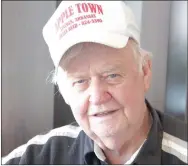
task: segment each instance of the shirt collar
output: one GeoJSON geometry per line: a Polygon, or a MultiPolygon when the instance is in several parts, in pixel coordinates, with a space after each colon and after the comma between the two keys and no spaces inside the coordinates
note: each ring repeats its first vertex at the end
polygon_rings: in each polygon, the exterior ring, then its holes
{"type": "Polygon", "coordinates": [[[106,158],[103,152],[99,146],[95,143],[94,144],[94,152],[95,154],[98,158],[99,159],[102,161],[105,161],[106,158]]]}
{"type": "MultiPolygon", "coordinates": [[[[106,158],[103,152],[99,146],[95,143],[94,144],[94,152],[95,154],[98,158],[99,159],[102,161],[105,161],[106,159],[106,158]]],[[[125,164],[131,164],[134,160],[138,154],[144,144],[146,140],[144,140],[144,142],[142,144],[137,150],[130,158],[125,164]]]]}
{"type": "Polygon", "coordinates": [[[146,104],[151,114],[153,120],[151,128],[149,132],[147,140],[144,144],[141,150],[133,163],[136,164],[141,164],[139,165],[146,164],[153,164],[153,163],[157,164],[161,164],[161,150],[162,134],[163,132],[161,123],[158,115],[155,109],[154,110],[146,99],[146,104]]]}

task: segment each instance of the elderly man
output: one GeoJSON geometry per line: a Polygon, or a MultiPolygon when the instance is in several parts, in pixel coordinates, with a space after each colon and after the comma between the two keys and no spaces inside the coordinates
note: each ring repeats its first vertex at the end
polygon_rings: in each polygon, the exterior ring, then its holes
{"type": "Polygon", "coordinates": [[[26,144],[16,149],[3,159],[3,163],[10,164],[117,164],[183,164],[187,163],[187,147],[186,128],[185,124],[159,112],[152,107],[145,98],[145,93],[149,90],[151,79],[151,54],[140,48],[139,34],[139,30],[135,22],[134,16],[130,8],[122,1],[107,2],[103,1],[63,1],[43,29],[43,35],[49,49],[55,68],[53,82],[58,84],[59,90],[66,102],[71,108],[77,123],[55,129],[44,135],[40,135],[33,138],[26,144]]]}

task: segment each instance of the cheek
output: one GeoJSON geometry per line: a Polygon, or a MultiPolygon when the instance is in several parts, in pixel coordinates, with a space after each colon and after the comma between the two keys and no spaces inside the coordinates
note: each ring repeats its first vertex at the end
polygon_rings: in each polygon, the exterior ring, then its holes
{"type": "Polygon", "coordinates": [[[77,116],[82,116],[87,113],[88,108],[87,107],[88,100],[86,95],[81,95],[75,92],[74,89],[73,89],[68,85],[70,84],[64,84],[64,86],[60,86],[63,84],[59,84],[59,89],[63,98],[64,98],[65,102],[70,106],[73,113],[76,119],[77,116]]]}
{"type": "Polygon", "coordinates": [[[88,102],[89,104],[88,96],[84,95],[79,95],[75,93],[71,92],[73,93],[70,93],[69,98],[69,104],[73,113],[75,117],[75,119],[81,119],[86,118],[88,110],[88,102]]]}
{"type": "Polygon", "coordinates": [[[120,103],[124,105],[124,104],[136,101],[139,97],[142,91],[140,88],[141,88],[138,82],[136,82],[136,80],[134,81],[129,81],[128,83],[128,81],[118,86],[117,86],[111,90],[115,97],[120,103]]]}
{"type": "Polygon", "coordinates": [[[112,93],[115,100],[123,107],[125,116],[129,119],[133,119],[134,117],[136,120],[135,116],[140,116],[139,114],[139,110],[145,99],[144,96],[144,91],[141,81],[137,80],[133,81],[131,81],[121,85],[121,86],[115,88],[112,93]]]}
{"type": "Polygon", "coordinates": [[[70,102],[70,106],[72,110],[73,114],[75,118],[75,119],[79,125],[85,132],[89,134],[91,132],[90,129],[90,125],[88,115],[89,99],[89,97],[85,95],[73,95],[72,93],[71,97],[72,95],[71,99],[72,99],[70,102]]]}

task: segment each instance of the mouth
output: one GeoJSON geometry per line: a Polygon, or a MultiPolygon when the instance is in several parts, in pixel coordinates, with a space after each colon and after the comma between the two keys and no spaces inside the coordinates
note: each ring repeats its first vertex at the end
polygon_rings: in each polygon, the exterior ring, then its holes
{"type": "Polygon", "coordinates": [[[94,114],[95,117],[101,117],[111,115],[117,111],[118,110],[113,110],[111,111],[107,111],[99,113],[94,114]]]}

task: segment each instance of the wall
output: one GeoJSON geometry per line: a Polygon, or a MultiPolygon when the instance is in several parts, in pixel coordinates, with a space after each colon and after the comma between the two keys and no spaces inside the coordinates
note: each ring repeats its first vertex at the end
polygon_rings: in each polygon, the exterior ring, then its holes
{"type": "Polygon", "coordinates": [[[166,80],[166,71],[168,51],[169,30],[170,18],[170,10],[171,2],[165,1],[125,1],[132,9],[135,15],[137,23],[140,28],[141,32],[141,47],[151,52],[152,52],[153,56],[152,61],[152,75],[153,73],[152,79],[152,83],[150,89],[147,94],[146,97],[155,108],[164,111],[165,107],[165,102],[166,80]]]}
{"type": "Polygon", "coordinates": [[[148,100],[149,100],[153,107],[162,111],[164,111],[165,107],[165,98],[166,86],[167,66],[168,48],[169,36],[170,16],[170,12],[171,2],[169,1],[143,1],[142,8],[142,23],[141,42],[141,47],[153,53],[152,66],[152,72],[153,72],[151,88],[150,89],[146,96],[148,100]]]}
{"type": "Polygon", "coordinates": [[[126,4],[130,6],[135,16],[136,21],[138,26],[140,29],[141,31],[142,25],[142,15],[143,1],[125,1],[126,4]]]}
{"type": "Polygon", "coordinates": [[[42,37],[42,28],[54,11],[56,7],[56,1],[50,1],[46,2],[44,1],[3,1],[2,4],[2,155],[5,155],[11,151],[16,147],[24,143],[32,137],[39,133],[53,128],[53,96],[54,88],[52,84],[47,84],[46,79],[53,67],[47,48],[42,37]]]}
{"type": "Polygon", "coordinates": [[[169,45],[169,53],[167,67],[168,75],[167,73],[166,94],[166,110],[167,112],[184,120],[186,120],[185,115],[186,115],[187,105],[187,101],[185,100],[187,96],[187,2],[185,1],[172,1],[171,10],[170,28],[169,45]]]}

